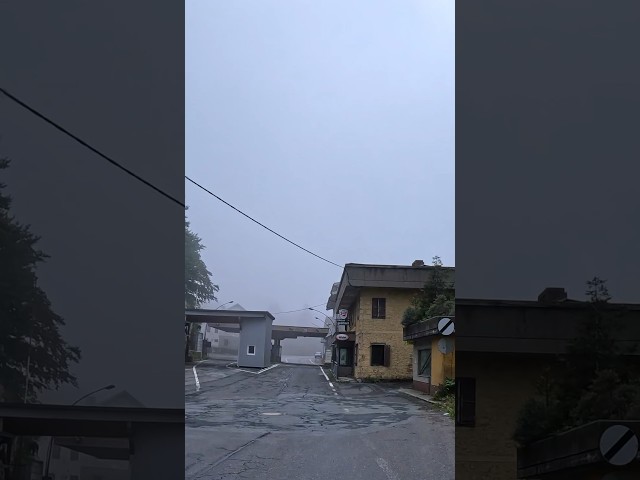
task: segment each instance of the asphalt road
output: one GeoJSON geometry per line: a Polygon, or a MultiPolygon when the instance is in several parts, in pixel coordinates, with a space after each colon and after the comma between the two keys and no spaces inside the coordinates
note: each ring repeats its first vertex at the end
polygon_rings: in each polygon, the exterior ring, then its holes
{"type": "Polygon", "coordinates": [[[311,480],[335,477],[356,480],[450,480],[454,479],[454,428],[452,420],[430,404],[396,392],[398,385],[343,383],[328,383],[319,366],[289,365],[283,364],[259,374],[238,371],[227,367],[221,361],[204,362],[196,367],[200,383],[198,391],[185,374],[185,479],[192,480],[277,480],[284,479],[311,480]]]}

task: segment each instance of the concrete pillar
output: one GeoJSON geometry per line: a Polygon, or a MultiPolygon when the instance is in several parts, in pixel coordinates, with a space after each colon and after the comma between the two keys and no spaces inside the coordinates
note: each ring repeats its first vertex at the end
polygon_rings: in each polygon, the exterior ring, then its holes
{"type": "Polygon", "coordinates": [[[158,479],[165,478],[170,479],[184,478],[184,424],[176,423],[168,423],[166,424],[134,424],[132,434],[133,453],[130,458],[131,479],[158,479]]]}

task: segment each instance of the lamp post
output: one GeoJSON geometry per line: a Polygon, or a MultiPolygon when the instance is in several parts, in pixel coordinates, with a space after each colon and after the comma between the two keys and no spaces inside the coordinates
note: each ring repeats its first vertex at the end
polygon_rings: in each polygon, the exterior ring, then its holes
{"type": "Polygon", "coordinates": [[[213,310],[216,310],[222,307],[222,306],[235,302],[233,301],[233,300],[220,305],[215,309],[213,310]]]}
{"type": "Polygon", "coordinates": [[[327,315],[322,312],[310,307],[308,307],[309,310],[314,311],[321,314],[331,321],[331,322],[335,327],[335,323],[333,319],[327,315]]]}
{"type": "MultiPolygon", "coordinates": [[[[45,472],[42,480],[51,480],[49,475],[51,458],[54,440],[56,438],[52,435],[50,438],[49,445],[47,451],[47,455],[45,467],[45,472]]],[[[93,391],[81,397],[71,404],[71,406],[75,406],[81,401],[90,396],[104,390],[110,390],[115,388],[115,385],[111,384],[93,391]]]]}
{"type": "MultiPolygon", "coordinates": [[[[324,313],[315,309],[311,307],[308,307],[309,310],[314,311],[321,314],[327,318],[330,322],[333,327],[334,327],[335,331],[336,334],[338,330],[336,322],[330,317],[324,313]]],[[[328,336],[322,339],[323,347],[325,351],[325,355],[326,355],[327,345],[327,339],[330,335],[326,335],[328,336]]],[[[330,329],[329,334],[332,333],[330,329]]]]}

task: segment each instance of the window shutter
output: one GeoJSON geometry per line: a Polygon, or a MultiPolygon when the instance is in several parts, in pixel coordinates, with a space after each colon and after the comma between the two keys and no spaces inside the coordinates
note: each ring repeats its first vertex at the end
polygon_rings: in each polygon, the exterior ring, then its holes
{"type": "Polygon", "coordinates": [[[390,365],[390,347],[389,345],[385,345],[384,348],[384,365],[385,367],[389,367],[390,365]]]}
{"type": "Polygon", "coordinates": [[[471,427],[475,426],[476,406],[476,382],[475,378],[456,378],[456,396],[455,401],[456,405],[456,425],[463,426],[467,426],[471,427]]]}
{"type": "Polygon", "coordinates": [[[379,318],[386,318],[386,298],[385,300],[384,298],[379,300],[379,318]]]}

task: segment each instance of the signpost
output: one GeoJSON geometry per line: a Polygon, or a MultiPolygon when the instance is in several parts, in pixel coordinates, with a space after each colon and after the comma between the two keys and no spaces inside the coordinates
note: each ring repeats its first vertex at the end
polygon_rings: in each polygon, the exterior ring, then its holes
{"type": "Polygon", "coordinates": [[[338,313],[338,318],[339,320],[343,320],[347,319],[348,315],[348,310],[346,309],[340,309],[338,313]]]}

